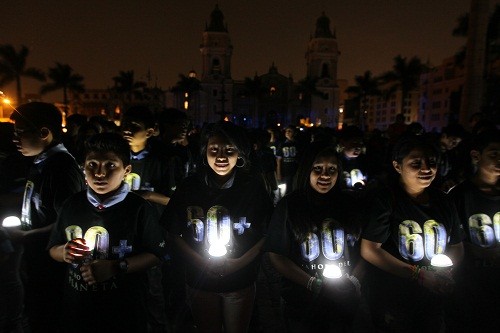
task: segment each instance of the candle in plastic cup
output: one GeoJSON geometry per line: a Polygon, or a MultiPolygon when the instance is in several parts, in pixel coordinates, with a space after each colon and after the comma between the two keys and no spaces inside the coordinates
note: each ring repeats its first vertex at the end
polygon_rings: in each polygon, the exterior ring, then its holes
{"type": "Polygon", "coordinates": [[[453,266],[453,264],[451,260],[447,255],[441,254],[436,254],[431,260],[431,265],[436,268],[448,268],[452,266],[453,266]]]}
{"type": "Polygon", "coordinates": [[[324,269],[323,272],[323,276],[330,279],[337,279],[341,277],[342,275],[341,269],[336,265],[330,264],[326,264],[324,269]]]}
{"type": "Polygon", "coordinates": [[[10,216],[3,219],[2,226],[5,227],[17,227],[21,226],[21,220],[16,216],[10,216]]]}
{"type": "Polygon", "coordinates": [[[211,245],[208,252],[213,257],[219,257],[224,256],[227,252],[227,251],[226,247],[222,244],[215,244],[211,245]]]}
{"type": "Polygon", "coordinates": [[[451,260],[447,255],[441,254],[436,254],[431,260],[431,265],[436,272],[444,273],[452,271],[451,270],[451,266],[452,268],[453,264],[451,260]]]}

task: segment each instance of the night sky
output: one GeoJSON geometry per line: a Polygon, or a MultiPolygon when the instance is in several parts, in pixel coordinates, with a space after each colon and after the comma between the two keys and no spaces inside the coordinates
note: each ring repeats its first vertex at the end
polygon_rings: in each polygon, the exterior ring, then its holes
{"type": "MultiPolygon", "coordinates": [[[[369,69],[376,75],[391,69],[394,56],[401,54],[408,57],[416,56],[435,65],[456,52],[466,40],[450,35],[458,17],[469,10],[471,0],[352,0],[348,1],[290,0],[186,0],[182,1],[164,0],[133,1],[129,0],[42,0],[3,0],[0,10],[0,44],[9,43],[19,48],[22,43],[31,49],[27,65],[46,70],[57,61],[69,64],[78,73],[84,76],[86,88],[105,88],[113,85],[112,78],[121,70],[135,70],[136,79],[145,80],[149,68],[152,75],[152,85],[157,80],[159,86],[166,89],[176,84],[180,72],[185,74],[192,69],[201,73],[201,59],[199,48],[202,33],[216,2],[224,14],[234,48],[232,60],[232,75],[234,79],[266,73],[273,61],[282,75],[292,74],[296,82],[306,74],[305,53],[310,34],[314,32],[316,20],[324,11],[331,21],[331,29],[336,29],[338,45],[341,52],[338,68],[338,78],[348,79],[352,84],[354,76],[369,69]]],[[[24,93],[37,92],[40,84],[30,79],[23,79],[24,93]]],[[[60,94],[45,96],[46,102],[62,98],[60,94]]],[[[1,88],[8,94],[14,94],[14,85],[1,88]]],[[[490,0],[491,7],[500,0],[490,0]]]]}

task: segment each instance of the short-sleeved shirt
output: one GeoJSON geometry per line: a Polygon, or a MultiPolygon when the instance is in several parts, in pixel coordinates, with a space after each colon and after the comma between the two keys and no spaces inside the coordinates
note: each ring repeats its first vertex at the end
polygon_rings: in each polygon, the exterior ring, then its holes
{"type": "MultiPolygon", "coordinates": [[[[396,185],[389,189],[385,188],[374,195],[366,212],[366,222],[361,237],[370,241],[382,244],[382,248],[396,258],[406,263],[430,268],[430,261],[435,254],[446,253],[450,245],[457,244],[462,241],[461,231],[457,213],[453,203],[441,192],[432,188],[428,188],[430,198],[428,204],[422,205],[415,203],[400,186],[396,185]]],[[[389,289],[396,290],[400,293],[409,292],[424,294],[422,289],[406,280],[380,270],[375,270],[369,278],[376,281],[378,291],[389,289]]]]}
{"type": "Polygon", "coordinates": [[[281,170],[283,176],[293,176],[298,168],[299,150],[297,141],[291,141],[287,140],[282,144],[280,149],[281,153],[277,155],[282,157],[281,170]]]}
{"type": "MultiPolygon", "coordinates": [[[[465,181],[453,189],[450,194],[456,206],[465,236],[465,241],[485,249],[499,248],[500,244],[500,195],[489,195],[481,191],[469,181],[465,181]]],[[[484,258],[474,257],[472,252],[467,251],[465,255],[464,265],[468,272],[474,276],[494,280],[500,278],[500,267],[493,265],[491,261],[484,258]]]]}
{"type": "MultiPolygon", "coordinates": [[[[287,257],[309,275],[323,278],[323,271],[327,265],[335,265],[341,269],[342,275],[346,273],[350,274],[359,260],[359,230],[352,225],[354,216],[349,199],[345,194],[326,195],[314,194],[310,196],[304,191],[296,191],[284,197],[278,204],[272,217],[265,246],[265,251],[275,253],[287,257]],[[314,228],[305,235],[297,235],[293,227],[293,223],[310,223],[314,228]]],[[[282,295],[287,302],[298,305],[302,302],[311,301],[312,294],[304,288],[289,280],[284,278],[282,282],[282,295]]]]}
{"type": "Polygon", "coordinates": [[[437,190],[428,188],[430,199],[428,204],[422,205],[413,202],[410,198],[401,188],[396,186],[391,190],[379,192],[373,199],[372,204],[368,211],[368,222],[364,228],[362,237],[373,242],[382,243],[382,247],[392,255],[402,261],[428,267],[433,256],[440,253],[445,253],[449,245],[460,243],[462,239],[458,217],[454,205],[444,194],[437,190]]]}
{"type": "Polygon", "coordinates": [[[155,150],[151,149],[144,157],[136,158],[133,154],[131,158],[132,172],[126,177],[131,178],[138,177],[138,179],[133,179],[134,186],[138,186],[140,188],[132,188],[135,190],[145,190],[160,193],[170,197],[175,189],[175,184],[171,184],[170,180],[168,159],[167,156],[161,155],[155,150]]]}
{"type": "MultiPolygon", "coordinates": [[[[81,191],[86,188],[84,177],[76,161],[66,150],[63,145],[60,144],[39,155],[30,169],[25,188],[21,216],[22,225],[30,229],[37,229],[45,227],[56,222],[60,210],[65,200],[73,194],[81,191]]],[[[47,232],[25,243],[23,258],[26,262],[26,271],[34,284],[41,275],[46,274],[45,281],[55,280],[55,275],[64,275],[64,267],[50,258],[46,248],[50,233],[47,232]]]]}
{"type": "MultiPolygon", "coordinates": [[[[232,185],[228,188],[218,188],[211,186],[204,175],[200,174],[190,176],[183,181],[174,194],[162,217],[161,221],[173,235],[181,236],[188,246],[205,258],[214,258],[210,250],[213,245],[222,245],[226,250],[225,258],[239,258],[254,246],[263,238],[272,210],[272,203],[261,180],[255,177],[237,172],[232,185]]],[[[255,281],[258,272],[259,256],[253,262],[238,271],[220,278],[212,278],[207,275],[203,267],[196,267],[186,262],[186,280],[188,285],[194,288],[208,291],[225,292],[243,289],[255,281]]]]}
{"type": "MultiPolygon", "coordinates": [[[[166,243],[164,235],[158,221],[158,215],[153,206],[141,197],[134,193],[128,193],[124,200],[107,208],[100,209],[94,206],[88,201],[86,190],[69,198],[62,208],[58,222],[52,232],[48,248],[66,243],[69,239],[84,238],[91,250],[93,259],[101,259],[116,260],[144,253],[150,253],[162,258],[166,253],[166,243]]],[[[147,289],[147,275],[146,271],[120,275],[115,276],[108,280],[91,286],[84,282],[80,272],[80,265],[69,265],[65,285],[65,304],[69,312],[66,316],[76,316],[82,318],[94,318],[93,323],[103,319],[107,322],[116,322],[117,327],[124,323],[129,323],[133,328],[144,315],[145,293],[147,289]]],[[[86,327],[92,327],[92,321],[80,320],[81,325],[91,325],[86,327]]]]}

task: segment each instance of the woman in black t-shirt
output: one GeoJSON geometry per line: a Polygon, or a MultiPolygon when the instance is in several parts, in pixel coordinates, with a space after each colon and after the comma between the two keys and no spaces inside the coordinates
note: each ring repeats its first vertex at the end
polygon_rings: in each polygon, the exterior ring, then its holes
{"type": "Polygon", "coordinates": [[[281,295],[284,301],[284,314],[288,330],[292,332],[321,332],[349,330],[355,312],[360,291],[359,277],[362,271],[359,261],[358,241],[360,229],[353,223],[352,212],[348,205],[349,201],[338,189],[338,178],[341,171],[339,160],[334,148],[324,143],[313,143],[301,162],[297,177],[297,189],[280,201],[272,217],[265,248],[275,269],[283,276],[281,295]],[[335,268],[337,276],[328,278],[328,270],[335,268]]]}
{"type": "Polygon", "coordinates": [[[197,174],[186,178],[175,191],[162,219],[173,239],[177,251],[185,262],[187,290],[187,297],[196,324],[200,332],[247,332],[251,316],[255,295],[255,283],[259,266],[260,252],[264,242],[264,231],[272,210],[272,202],[264,187],[262,180],[245,172],[245,167],[248,163],[249,146],[243,129],[227,122],[210,125],[202,134],[201,148],[204,168],[197,174]]]}
{"type": "Polygon", "coordinates": [[[367,211],[367,224],[363,229],[360,255],[374,266],[369,275],[369,299],[374,324],[378,330],[396,332],[437,332],[443,330],[442,306],[443,296],[449,294],[454,287],[450,269],[440,274],[431,266],[431,259],[439,254],[447,254],[455,265],[459,263],[464,255],[457,213],[453,206],[442,193],[429,187],[436,175],[438,151],[421,137],[407,137],[401,139],[394,148],[392,162],[397,178],[389,189],[385,189],[373,197],[367,211]]]}

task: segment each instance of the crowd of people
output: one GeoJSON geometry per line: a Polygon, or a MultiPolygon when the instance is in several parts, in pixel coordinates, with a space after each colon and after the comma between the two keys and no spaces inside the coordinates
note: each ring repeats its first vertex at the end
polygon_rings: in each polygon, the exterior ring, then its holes
{"type": "Polygon", "coordinates": [[[61,112],[49,103],[33,102],[19,106],[11,117],[13,124],[2,124],[0,175],[0,217],[19,216],[20,226],[0,226],[0,332],[312,332],[433,332],[496,331],[496,312],[500,310],[500,294],[496,284],[500,276],[500,130],[490,123],[480,120],[469,132],[453,122],[438,133],[427,133],[419,123],[393,125],[385,133],[375,130],[368,133],[353,125],[342,129],[297,127],[248,129],[223,121],[194,129],[185,113],[171,108],[155,114],[145,106],[134,106],[124,111],[119,126],[100,117],[69,116],[63,133],[61,112]]]}

